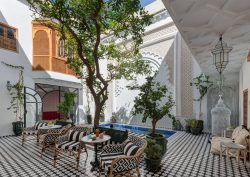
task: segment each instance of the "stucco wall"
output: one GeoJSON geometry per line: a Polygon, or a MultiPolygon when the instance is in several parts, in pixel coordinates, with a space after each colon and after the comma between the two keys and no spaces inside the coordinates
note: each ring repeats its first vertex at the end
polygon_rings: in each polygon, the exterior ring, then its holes
{"type": "MultiPolygon", "coordinates": [[[[32,47],[31,43],[32,39],[31,17],[31,13],[27,5],[22,0],[18,1],[14,0],[5,1],[1,2],[0,9],[0,22],[1,22],[10,26],[17,28],[18,37],[18,52],[14,52],[2,49],[0,49],[0,62],[3,61],[10,64],[16,65],[20,65],[24,66],[24,84],[30,87],[34,87],[34,84],[30,76],[31,74],[31,63],[32,47]]],[[[10,100],[11,98],[6,88],[6,83],[8,79],[11,84],[15,84],[18,79],[18,70],[10,68],[0,63],[0,106],[0,110],[1,114],[0,119],[0,136],[8,135],[13,134],[11,122],[15,121],[15,114],[11,110],[7,110],[7,108],[10,104],[10,100]]]]}
{"type": "Polygon", "coordinates": [[[240,125],[243,124],[243,91],[247,89],[248,89],[248,127],[250,127],[250,96],[249,92],[250,94],[250,62],[245,61],[242,66],[239,76],[239,117],[240,125]]]}

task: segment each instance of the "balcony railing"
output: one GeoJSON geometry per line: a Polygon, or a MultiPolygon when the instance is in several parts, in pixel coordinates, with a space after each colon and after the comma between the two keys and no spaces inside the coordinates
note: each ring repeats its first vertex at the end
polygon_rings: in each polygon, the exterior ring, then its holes
{"type": "Polygon", "coordinates": [[[42,71],[44,70],[57,72],[65,74],[74,75],[75,77],[75,75],[74,71],[70,69],[68,65],[66,64],[66,60],[62,58],[52,57],[51,57],[48,55],[34,55],[33,58],[33,70],[36,71],[42,71]]]}

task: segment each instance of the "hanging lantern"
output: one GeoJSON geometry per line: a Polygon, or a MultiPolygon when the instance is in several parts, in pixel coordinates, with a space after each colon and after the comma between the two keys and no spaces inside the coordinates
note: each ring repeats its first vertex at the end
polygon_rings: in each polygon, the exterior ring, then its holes
{"type": "Polygon", "coordinates": [[[211,50],[211,51],[213,55],[213,63],[215,66],[220,75],[221,75],[224,70],[226,67],[229,61],[229,52],[231,52],[232,48],[233,47],[228,47],[226,43],[222,40],[222,35],[220,35],[220,38],[214,49],[211,50]]]}

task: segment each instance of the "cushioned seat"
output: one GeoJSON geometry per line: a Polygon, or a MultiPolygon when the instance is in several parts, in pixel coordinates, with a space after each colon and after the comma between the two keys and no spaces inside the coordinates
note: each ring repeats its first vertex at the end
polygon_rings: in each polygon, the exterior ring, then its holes
{"type": "Polygon", "coordinates": [[[102,159],[102,163],[101,165],[106,169],[108,169],[110,167],[113,160],[118,157],[124,157],[126,156],[122,153],[124,152],[120,152],[116,153],[111,153],[101,154],[100,157],[102,159]]]}
{"type": "Polygon", "coordinates": [[[102,169],[105,169],[105,171],[108,171],[110,177],[114,174],[118,174],[136,169],[138,176],[139,174],[139,163],[144,150],[147,145],[147,144],[146,140],[136,136],[130,135],[126,141],[121,144],[115,145],[105,145],[100,155],[102,169]]]}
{"type": "Polygon", "coordinates": [[[63,128],[57,129],[53,129],[47,130],[49,131],[45,134],[41,136],[40,135],[40,140],[42,145],[41,156],[41,158],[46,149],[50,147],[54,147],[57,139],[58,137],[63,135],[66,134],[71,127],[71,126],[69,123],[68,125],[61,127],[63,128]]]}
{"type": "Polygon", "coordinates": [[[40,136],[47,133],[49,131],[45,129],[40,129],[41,127],[46,126],[47,126],[47,123],[45,122],[37,122],[34,126],[23,129],[22,136],[22,145],[24,145],[25,140],[26,142],[26,137],[31,136],[36,137],[37,142],[39,142],[39,136],[40,136]]]}
{"type": "Polygon", "coordinates": [[[220,150],[221,148],[220,146],[221,142],[233,142],[233,141],[238,144],[240,144],[247,147],[248,143],[248,139],[246,138],[250,135],[249,132],[245,129],[241,127],[243,126],[238,126],[240,127],[235,128],[232,134],[232,136],[231,138],[219,137],[213,137],[211,141],[211,147],[210,152],[214,154],[220,154],[220,150]]]}
{"type": "Polygon", "coordinates": [[[68,141],[66,141],[60,144],[58,144],[57,143],[56,148],[58,148],[66,150],[78,150],[80,143],[81,142],[68,141]]]}
{"type": "Polygon", "coordinates": [[[88,156],[85,144],[80,140],[86,135],[86,134],[91,132],[91,128],[89,127],[75,126],[77,127],[72,127],[65,135],[61,136],[58,137],[55,145],[54,164],[55,167],[56,165],[56,161],[58,156],[60,152],[70,152],[70,154],[74,154],[76,158],[77,163],[77,167],[78,169],[80,158],[80,153],[84,150],[88,156]]]}

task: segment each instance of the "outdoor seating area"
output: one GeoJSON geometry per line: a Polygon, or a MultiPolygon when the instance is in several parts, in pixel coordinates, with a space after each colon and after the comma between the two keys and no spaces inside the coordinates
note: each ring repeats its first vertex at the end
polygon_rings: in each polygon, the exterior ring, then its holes
{"type": "MultiPolygon", "coordinates": [[[[211,154],[210,151],[209,134],[205,134],[198,136],[193,135],[182,132],[178,132],[168,139],[168,150],[163,159],[161,168],[157,173],[149,172],[146,168],[144,159],[140,163],[139,168],[141,176],[168,176],[172,177],[177,176],[218,176],[233,177],[237,176],[242,177],[250,176],[250,170],[244,165],[243,161],[239,161],[239,168],[237,165],[235,158],[231,158],[228,162],[224,156],[220,160],[220,156],[211,154]]],[[[54,151],[48,150],[43,156],[43,158],[40,157],[40,148],[35,141],[28,141],[25,147],[21,146],[21,138],[12,136],[8,137],[0,138],[0,149],[1,153],[0,157],[1,161],[0,166],[0,174],[3,176],[49,176],[99,176],[99,171],[95,171],[91,172],[92,165],[90,163],[93,158],[93,149],[87,149],[88,153],[88,159],[85,153],[82,153],[80,159],[79,167],[77,170],[75,157],[71,156],[66,156],[62,158],[58,162],[56,167],[53,167],[53,159],[54,151]]],[[[103,171],[100,175],[104,176],[103,171]]]]}
{"type": "Polygon", "coordinates": [[[133,177],[250,177],[250,99],[249,95],[250,83],[250,0],[45,0],[4,0],[0,6],[0,177],[133,177]]]}

